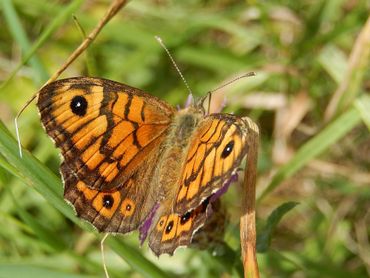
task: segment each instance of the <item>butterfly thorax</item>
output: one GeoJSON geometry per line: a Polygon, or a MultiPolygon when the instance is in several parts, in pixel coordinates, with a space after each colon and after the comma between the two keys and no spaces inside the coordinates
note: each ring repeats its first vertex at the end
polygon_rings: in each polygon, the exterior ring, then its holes
{"type": "Polygon", "coordinates": [[[195,129],[199,122],[202,118],[204,116],[202,112],[193,107],[189,107],[179,111],[175,116],[171,129],[170,134],[172,145],[175,141],[174,145],[179,146],[185,149],[189,143],[190,139],[193,134],[195,129]]]}

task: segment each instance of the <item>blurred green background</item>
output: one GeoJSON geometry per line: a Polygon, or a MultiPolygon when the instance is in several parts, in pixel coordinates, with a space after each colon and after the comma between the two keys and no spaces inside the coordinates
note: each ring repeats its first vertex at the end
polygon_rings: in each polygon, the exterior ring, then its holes
{"type": "MultiPolygon", "coordinates": [[[[89,75],[107,78],[143,89],[175,105],[183,105],[188,93],[165,52],[153,37],[159,34],[171,52],[196,96],[203,96],[208,91],[245,72],[255,71],[257,76],[238,81],[214,94],[213,108],[219,107],[226,97],[226,111],[250,117],[259,124],[261,135],[257,188],[258,260],[262,277],[370,277],[370,100],[369,96],[370,2],[365,0],[274,1],[192,0],[188,1],[132,0],[103,30],[91,47],[63,73],[62,77],[89,75]]],[[[0,0],[0,118],[3,123],[0,129],[0,277],[103,277],[99,239],[91,226],[76,219],[72,210],[62,199],[62,186],[58,172],[60,160],[57,151],[42,129],[34,102],[25,111],[18,122],[22,143],[28,151],[20,160],[15,139],[14,117],[25,103],[62,64],[83,39],[83,34],[72,19],[74,14],[85,33],[92,30],[109,6],[109,1],[27,0],[0,0]]],[[[228,213],[224,238],[225,244],[202,251],[192,248],[178,250],[173,257],[165,255],[157,259],[145,245],[140,249],[136,234],[108,238],[106,249],[107,267],[112,277],[240,277],[242,272],[240,260],[239,234],[240,186],[236,183],[223,198],[223,204],[228,213]]]]}

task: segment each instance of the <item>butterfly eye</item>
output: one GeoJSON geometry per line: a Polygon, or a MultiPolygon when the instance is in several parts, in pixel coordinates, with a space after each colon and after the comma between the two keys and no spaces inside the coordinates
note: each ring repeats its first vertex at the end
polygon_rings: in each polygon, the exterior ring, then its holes
{"type": "Polygon", "coordinates": [[[229,142],[225,147],[221,155],[221,158],[225,158],[229,156],[233,149],[234,145],[234,141],[233,140],[229,142]]]}
{"type": "Polygon", "coordinates": [[[70,104],[70,107],[73,113],[79,116],[83,116],[86,114],[87,108],[87,103],[88,105],[86,98],[82,96],[74,96],[70,104]]]}
{"type": "Polygon", "coordinates": [[[103,205],[104,207],[109,209],[112,208],[114,201],[113,197],[110,195],[104,195],[103,200],[103,205]]]}

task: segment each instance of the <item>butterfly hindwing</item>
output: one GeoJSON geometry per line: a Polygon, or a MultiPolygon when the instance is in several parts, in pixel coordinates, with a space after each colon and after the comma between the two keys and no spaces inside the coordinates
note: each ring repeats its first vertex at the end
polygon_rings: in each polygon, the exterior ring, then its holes
{"type": "Polygon", "coordinates": [[[171,212],[169,201],[167,205],[162,205],[159,209],[150,231],[149,240],[149,248],[158,256],[164,253],[170,254],[172,255],[177,248],[181,246],[188,246],[191,242],[194,234],[199,228],[203,226],[208,216],[210,207],[209,204],[209,199],[202,202],[198,207],[181,215],[171,212]]]}
{"type": "MultiPolygon", "coordinates": [[[[64,178],[65,189],[64,192],[64,198],[73,205],[79,217],[88,221],[94,225],[100,232],[126,233],[136,229],[143,223],[156,203],[154,188],[145,188],[140,185],[150,184],[150,178],[154,171],[154,167],[155,163],[148,163],[148,167],[143,167],[137,170],[134,175],[123,184],[109,191],[101,191],[94,189],[88,187],[84,182],[80,180],[69,171],[65,171],[64,178]]],[[[61,167],[62,171],[65,166],[64,162],[61,167]]]]}

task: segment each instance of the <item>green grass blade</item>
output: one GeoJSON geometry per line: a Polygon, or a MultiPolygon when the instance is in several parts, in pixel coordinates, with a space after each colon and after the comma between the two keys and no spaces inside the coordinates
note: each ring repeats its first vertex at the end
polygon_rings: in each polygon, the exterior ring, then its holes
{"type": "Polygon", "coordinates": [[[148,261],[143,265],[142,258],[138,255],[138,251],[133,247],[127,244],[123,244],[123,242],[117,238],[111,236],[107,238],[106,242],[112,250],[113,250],[118,254],[125,254],[125,256],[128,256],[132,259],[126,261],[131,267],[140,273],[145,277],[152,278],[160,278],[173,277],[171,274],[171,276],[161,270],[156,266],[152,263],[148,261]]]}
{"type": "Polygon", "coordinates": [[[7,162],[7,161],[1,154],[0,156],[0,167],[1,167],[9,173],[10,173],[16,177],[21,178],[21,177],[18,172],[16,168],[14,166],[7,162]]]}
{"type": "Polygon", "coordinates": [[[44,278],[42,277],[49,278],[51,277],[56,278],[92,278],[98,276],[85,275],[81,275],[65,273],[48,269],[42,267],[38,267],[30,265],[22,264],[7,264],[3,263],[5,264],[0,264],[0,277],[17,277],[40,278],[44,278]]]}
{"type": "Polygon", "coordinates": [[[353,128],[361,121],[361,115],[355,107],[352,107],[336,119],[326,127],[317,135],[311,139],[301,147],[290,161],[279,169],[268,186],[262,193],[258,199],[258,203],[269,193],[273,190],[283,181],[290,177],[303,167],[311,160],[325,151],[329,147],[341,138],[353,128]]]}
{"type": "Polygon", "coordinates": [[[57,177],[39,161],[35,158],[26,150],[24,150],[24,156],[20,159],[18,151],[17,143],[6,128],[2,122],[0,122],[0,151],[7,160],[17,171],[17,176],[20,177],[23,182],[33,187],[60,211],[67,217],[76,223],[80,222],[74,214],[73,210],[63,201],[62,184],[59,178],[57,177]]]}
{"type": "Polygon", "coordinates": [[[226,72],[237,72],[241,70],[245,70],[245,62],[238,59],[234,59],[230,58],[227,54],[223,53],[220,51],[213,51],[209,49],[205,49],[190,47],[183,47],[180,51],[175,54],[177,59],[184,62],[211,70],[219,69],[219,65],[223,65],[222,70],[226,72]]]}
{"type": "Polygon", "coordinates": [[[355,101],[355,106],[359,112],[362,118],[362,119],[367,126],[370,131],[370,96],[366,95],[363,96],[355,101]]]}
{"type": "MultiPolygon", "coordinates": [[[[98,73],[95,60],[94,57],[93,49],[93,44],[84,51],[84,54],[86,61],[87,70],[88,76],[98,76],[97,72],[98,73]]],[[[74,21],[77,28],[81,36],[82,41],[86,39],[87,36],[85,31],[83,27],[81,25],[76,16],[73,16],[74,21]]]]}
{"type": "MultiPolygon", "coordinates": [[[[1,2],[6,22],[11,33],[15,40],[21,47],[22,51],[26,53],[30,51],[31,47],[25,31],[15,10],[11,0],[2,0],[1,2]]],[[[35,73],[34,77],[34,81],[38,84],[42,84],[48,78],[48,74],[46,70],[36,56],[30,59],[30,63],[33,68],[35,73]]]]}
{"type": "Polygon", "coordinates": [[[30,214],[20,205],[18,203],[11,191],[9,190],[13,200],[13,202],[16,206],[18,214],[25,224],[26,224],[30,227],[34,234],[39,238],[41,242],[50,247],[56,251],[61,251],[67,248],[67,244],[63,240],[62,238],[58,237],[56,232],[52,231],[50,228],[45,226],[43,222],[37,220],[30,214]]]}
{"type": "MultiPolygon", "coordinates": [[[[91,231],[97,234],[90,225],[78,219],[75,215],[71,207],[63,200],[62,189],[63,187],[59,178],[58,178],[47,168],[26,150],[23,151],[23,157],[19,158],[17,143],[6,128],[4,124],[0,120],[0,152],[12,166],[16,168],[19,176],[23,182],[32,186],[48,201],[63,214],[85,230],[91,231]]],[[[107,241],[109,246],[114,250],[130,265],[138,272],[139,272],[146,277],[167,277],[165,273],[148,260],[138,251],[131,247],[129,247],[117,239],[109,239],[107,241]]]]}
{"type": "Polygon", "coordinates": [[[80,7],[84,0],[75,0],[71,2],[71,3],[61,10],[59,14],[48,24],[46,28],[41,34],[38,38],[29,49],[23,57],[21,61],[10,74],[9,76],[3,84],[2,87],[5,87],[8,83],[16,74],[21,68],[25,64],[31,59],[35,53],[50,37],[68,18],[70,18],[73,13],[80,7]]]}
{"type": "Polygon", "coordinates": [[[346,91],[341,97],[338,104],[339,109],[342,109],[346,107],[354,101],[357,95],[359,95],[362,91],[362,85],[365,77],[368,72],[370,59],[370,16],[368,19],[360,33],[358,38],[357,38],[353,49],[350,58],[351,61],[349,65],[350,65],[346,78],[348,82],[348,87],[347,85],[346,91]]]}
{"type": "Polygon", "coordinates": [[[269,216],[267,220],[266,224],[262,231],[260,231],[256,234],[258,234],[257,239],[257,243],[256,247],[258,252],[266,252],[269,248],[273,232],[278,224],[286,213],[287,213],[300,203],[294,202],[287,202],[274,209],[274,210],[269,216]]]}
{"type": "Polygon", "coordinates": [[[348,65],[347,62],[345,54],[337,47],[333,45],[329,45],[324,48],[321,51],[318,58],[320,62],[323,67],[327,72],[335,81],[339,85],[345,77],[346,70],[348,65]]]}

